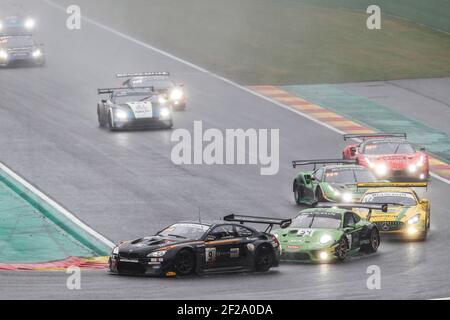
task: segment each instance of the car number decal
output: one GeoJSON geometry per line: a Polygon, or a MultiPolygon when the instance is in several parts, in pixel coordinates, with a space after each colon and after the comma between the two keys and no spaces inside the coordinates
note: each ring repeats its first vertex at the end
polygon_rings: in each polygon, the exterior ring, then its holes
{"type": "Polygon", "coordinates": [[[313,235],[314,231],[314,229],[300,229],[297,231],[297,235],[301,237],[309,236],[309,237],[313,235]]]}
{"type": "Polygon", "coordinates": [[[214,263],[216,259],[216,248],[207,248],[206,247],[205,252],[206,263],[214,263]]]}
{"type": "Polygon", "coordinates": [[[132,102],[128,103],[129,106],[132,110],[136,119],[148,118],[152,118],[153,116],[153,110],[152,103],[148,101],[144,102],[132,102]]]}

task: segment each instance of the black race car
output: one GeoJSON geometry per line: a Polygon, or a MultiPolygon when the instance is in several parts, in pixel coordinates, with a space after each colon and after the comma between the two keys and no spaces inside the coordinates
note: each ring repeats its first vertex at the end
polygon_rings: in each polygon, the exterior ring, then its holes
{"type": "Polygon", "coordinates": [[[127,88],[120,88],[98,89],[98,95],[109,95],[108,99],[104,99],[99,102],[97,108],[98,120],[100,127],[107,127],[112,131],[116,130],[135,129],[158,128],[173,128],[172,108],[168,103],[161,101],[155,93],[153,87],[141,87],[127,88]]]}
{"type": "Polygon", "coordinates": [[[170,103],[174,110],[186,110],[186,96],[184,84],[177,84],[170,79],[170,72],[143,72],[141,73],[135,73],[117,74],[117,78],[127,78],[123,85],[128,87],[143,86],[152,86],[155,88],[155,92],[160,96],[160,99],[165,100],[170,103]]]}
{"type": "Polygon", "coordinates": [[[15,34],[32,34],[36,26],[36,22],[34,18],[25,15],[19,14],[10,15],[2,18],[0,18],[0,35],[15,34]]]}
{"type": "Polygon", "coordinates": [[[43,66],[46,62],[42,44],[37,44],[31,35],[9,35],[7,36],[0,36],[0,66],[7,67],[20,64],[29,64],[37,66],[43,66]]]}
{"type": "Polygon", "coordinates": [[[276,237],[269,233],[273,225],[288,226],[292,220],[287,220],[236,215],[229,215],[222,221],[213,223],[195,222],[180,222],[166,228],[155,235],[121,243],[113,251],[109,260],[109,268],[111,273],[121,274],[167,276],[184,276],[192,274],[199,274],[238,271],[249,271],[266,272],[272,267],[277,267],[279,263],[280,251],[280,245],[276,237]],[[268,224],[269,226],[265,232],[261,232],[251,227],[242,225],[246,222],[251,223],[268,224]]]}

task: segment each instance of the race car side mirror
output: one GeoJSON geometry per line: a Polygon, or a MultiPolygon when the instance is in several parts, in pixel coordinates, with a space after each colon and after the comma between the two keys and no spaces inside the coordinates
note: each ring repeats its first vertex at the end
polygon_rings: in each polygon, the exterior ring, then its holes
{"type": "Polygon", "coordinates": [[[207,242],[215,241],[217,238],[213,235],[208,235],[205,240],[207,242]]]}
{"type": "Polygon", "coordinates": [[[101,101],[104,105],[105,103],[106,105],[107,101],[106,99],[102,99],[101,101]]]}
{"type": "Polygon", "coordinates": [[[355,156],[356,154],[356,150],[357,152],[356,147],[351,147],[350,150],[351,156],[355,156]]]}
{"type": "Polygon", "coordinates": [[[429,204],[429,200],[427,199],[421,199],[420,202],[421,205],[424,206],[428,206],[429,204]]]}
{"type": "Polygon", "coordinates": [[[281,223],[280,227],[282,228],[280,229],[285,229],[289,227],[291,225],[292,221],[286,221],[282,223],[281,223]]]}

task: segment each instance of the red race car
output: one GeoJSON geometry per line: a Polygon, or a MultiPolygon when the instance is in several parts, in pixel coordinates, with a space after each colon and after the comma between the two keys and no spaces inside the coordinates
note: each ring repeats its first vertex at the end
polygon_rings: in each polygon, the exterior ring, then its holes
{"type": "Polygon", "coordinates": [[[429,179],[429,158],[424,148],[418,150],[406,140],[406,134],[387,134],[382,133],[378,134],[354,134],[344,135],[344,140],[355,139],[361,139],[362,143],[349,145],[343,150],[343,159],[355,159],[359,165],[364,166],[372,170],[378,179],[385,179],[401,181],[419,180],[421,181],[429,179]]]}

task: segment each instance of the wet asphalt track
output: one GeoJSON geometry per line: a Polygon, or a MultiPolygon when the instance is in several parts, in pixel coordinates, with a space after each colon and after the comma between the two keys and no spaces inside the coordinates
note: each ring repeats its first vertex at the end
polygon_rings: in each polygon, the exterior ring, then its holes
{"type": "MultiPolygon", "coordinates": [[[[292,201],[291,181],[295,173],[289,161],[298,158],[337,157],[344,145],[342,138],[332,131],[219,80],[87,23],[80,32],[69,32],[65,27],[65,14],[40,1],[30,1],[36,13],[47,18],[40,36],[46,45],[48,64],[46,68],[14,69],[0,70],[0,160],[63,205],[96,230],[114,241],[147,235],[177,220],[196,219],[199,206],[204,220],[218,218],[231,211],[236,212],[284,217],[293,215],[299,210],[292,201]],[[96,117],[96,88],[118,84],[114,78],[115,72],[169,70],[189,88],[189,111],[176,114],[175,128],[192,129],[194,120],[202,120],[206,128],[280,128],[280,173],[272,177],[262,177],[255,166],[175,166],[170,162],[171,131],[150,131],[111,133],[98,127],[96,117]]],[[[434,179],[428,196],[432,204],[432,230],[427,243],[403,243],[385,240],[376,255],[359,257],[336,265],[283,265],[267,274],[234,274],[182,279],[154,279],[111,276],[102,271],[83,271],[81,291],[66,290],[66,275],[61,272],[0,272],[0,298],[39,299],[45,298],[70,299],[124,298],[151,299],[237,299],[352,299],[433,298],[450,296],[450,247],[448,210],[450,186],[434,179]],[[382,272],[382,290],[367,290],[367,266],[379,265],[382,272]]]]}

